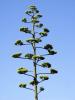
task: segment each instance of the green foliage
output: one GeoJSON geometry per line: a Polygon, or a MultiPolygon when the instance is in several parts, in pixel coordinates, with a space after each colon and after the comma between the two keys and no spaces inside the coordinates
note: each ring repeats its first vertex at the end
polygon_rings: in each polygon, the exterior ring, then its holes
{"type": "Polygon", "coordinates": [[[34,80],[30,82],[30,85],[34,85],[34,80]]]}
{"type": "Polygon", "coordinates": [[[22,67],[20,68],[16,71],[20,74],[24,74],[28,72],[29,71],[25,68],[22,67]]]}
{"type": "Polygon", "coordinates": [[[44,68],[50,68],[51,66],[51,64],[47,62],[43,63],[40,65],[44,68]]]}
{"type": "Polygon", "coordinates": [[[32,5],[28,7],[33,11],[35,11],[37,9],[35,5],[32,5]]]}
{"type": "Polygon", "coordinates": [[[33,17],[31,18],[33,19],[37,19],[42,17],[43,16],[39,14],[33,17]]]}
{"type": "Polygon", "coordinates": [[[42,56],[35,55],[31,58],[38,60],[43,60],[46,59],[42,56]]]}
{"type": "Polygon", "coordinates": [[[38,11],[35,5],[31,5],[30,7],[29,5],[29,8],[32,12],[37,13],[39,13],[39,9],[38,11]]]}
{"type": "Polygon", "coordinates": [[[49,31],[47,28],[42,29],[45,31],[39,33],[42,37],[47,36],[49,31]]]}
{"type": "Polygon", "coordinates": [[[48,80],[50,78],[47,76],[40,76],[40,79],[44,80],[48,80]]]}
{"type": "MultiPolygon", "coordinates": [[[[27,34],[30,34],[31,36],[30,38],[26,39],[26,42],[28,42],[27,44],[30,46],[31,45],[33,52],[34,53],[28,53],[24,55],[24,59],[27,59],[32,61],[33,63],[33,70],[29,71],[28,70],[27,68],[22,67],[18,69],[17,68],[17,73],[22,74],[26,75],[24,76],[28,76],[32,78],[33,78],[32,81],[31,80],[29,84],[33,86],[35,88],[33,89],[32,89],[28,87],[26,88],[27,84],[23,83],[19,84],[20,89],[21,88],[25,88],[31,90],[33,90],[34,93],[35,91],[35,95],[36,99],[34,100],[38,100],[38,94],[42,91],[44,91],[44,88],[42,87],[39,88],[39,92],[38,89],[38,84],[44,81],[49,79],[49,77],[45,75],[52,74],[57,74],[58,72],[58,71],[52,68],[51,64],[47,62],[43,62],[40,64],[38,63],[45,59],[45,56],[53,55],[57,53],[57,52],[53,50],[53,46],[50,44],[46,44],[43,48],[42,46],[38,46],[38,43],[42,42],[42,37],[44,37],[48,36],[49,31],[50,33],[49,29],[45,28],[42,27],[44,26],[41,22],[40,24],[40,19],[42,16],[39,12],[39,11],[36,7],[35,5],[31,5],[25,13],[25,14],[29,16],[28,19],[29,17],[29,21],[27,18],[23,18],[22,21],[22,22],[26,24],[30,24],[31,25],[31,29],[27,27],[22,27],[20,28],[20,32],[23,32],[27,34]],[[38,68],[38,66],[40,66],[44,68],[49,68],[50,72],[48,73],[49,72],[45,73],[47,72],[43,73],[44,72],[39,73],[38,68]],[[39,56],[37,50],[38,48],[47,50],[48,53],[46,54],[41,54],[43,55],[39,54],[39,56]],[[37,29],[42,29],[41,31],[37,31],[37,29]],[[39,76],[40,75],[42,76],[39,76]],[[39,80],[41,81],[38,81],[39,80]]],[[[20,58],[22,59],[21,55],[23,54],[21,53],[17,53],[11,56],[14,58],[20,58]]],[[[15,45],[24,45],[26,46],[26,44],[24,44],[21,40],[17,40],[15,43],[15,45]]]]}
{"type": "Polygon", "coordinates": [[[17,40],[15,44],[16,45],[21,45],[19,46],[23,45],[23,42],[21,40],[17,40]]]}
{"type": "Polygon", "coordinates": [[[44,28],[44,32],[48,32],[47,33],[50,31],[46,28],[44,28]]]}
{"type": "Polygon", "coordinates": [[[30,85],[34,85],[32,86],[37,85],[38,85],[39,82],[37,81],[35,82],[34,80],[30,82],[30,85]]]}
{"type": "Polygon", "coordinates": [[[24,18],[23,17],[22,22],[26,23],[28,21],[26,20],[28,19],[24,18]]]}
{"type": "Polygon", "coordinates": [[[39,24],[37,24],[36,27],[41,28],[43,27],[43,24],[41,23],[39,24]]]}
{"type": "Polygon", "coordinates": [[[52,50],[53,48],[54,47],[50,44],[46,44],[44,47],[44,49],[48,50],[52,50]]]}
{"type": "Polygon", "coordinates": [[[39,14],[38,13],[37,18],[41,18],[43,16],[39,14]]]}
{"type": "Polygon", "coordinates": [[[30,11],[26,11],[25,13],[28,15],[32,14],[34,12],[30,11]]]}
{"type": "Polygon", "coordinates": [[[31,34],[31,30],[30,30],[27,28],[25,27],[24,27],[20,28],[21,33],[22,32],[29,33],[31,34]]]}
{"type": "Polygon", "coordinates": [[[44,88],[42,87],[40,87],[40,91],[44,91],[44,88]]]}
{"type": "Polygon", "coordinates": [[[57,74],[59,72],[57,70],[53,69],[50,70],[51,74],[57,74]]]}
{"type": "Polygon", "coordinates": [[[58,53],[55,51],[48,50],[49,55],[53,55],[58,53]]]}
{"type": "Polygon", "coordinates": [[[39,34],[43,37],[49,35],[45,32],[40,32],[39,34]]]}
{"type": "Polygon", "coordinates": [[[26,42],[31,43],[38,43],[42,41],[40,40],[42,39],[38,38],[33,39],[35,38],[30,38],[26,40],[26,42]]]}
{"type": "Polygon", "coordinates": [[[35,17],[30,21],[35,24],[35,23],[39,23],[39,19],[38,21],[35,17]]]}
{"type": "Polygon", "coordinates": [[[21,58],[19,57],[23,54],[21,53],[15,53],[17,54],[13,54],[12,57],[15,58],[21,58]]]}
{"type": "Polygon", "coordinates": [[[27,85],[24,83],[20,83],[19,86],[21,88],[26,88],[27,85]]]}
{"type": "Polygon", "coordinates": [[[25,58],[28,59],[32,59],[33,56],[34,55],[29,53],[25,55],[25,58]]]}

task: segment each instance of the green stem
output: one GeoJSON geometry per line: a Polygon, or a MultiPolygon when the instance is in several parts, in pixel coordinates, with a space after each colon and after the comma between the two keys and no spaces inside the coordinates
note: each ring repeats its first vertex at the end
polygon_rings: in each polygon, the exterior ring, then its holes
{"type": "Polygon", "coordinates": [[[27,88],[24,88],[32,91],[35,91],[33,89],[25,87],[27,88]]]}
{"type": "Polygon", "coordinates": [[[23,74],[29,76],[34,78],[34,76],[29,74],[23,74]]]}
{"type": "MultiPolygon", "coordinates": [[[[35,100],[38,100],[38,95],[37,86],[36,81],[37,83],[37,72],[36,63],[36,59],[33,60],[34,70],[34,84],[35,82],[34,87],[34,91],[35,89],[34,94],[35,98],[34,96],[35,100]]],[[[34,41],[33,46],[33,50],[35,56],[36,54],[36,45],[34,41]]],[[[35,24],[33,22],[33,37],[35,40],[35,24]]],[[[34,14],[33,15],[34,17],[34,14]]]]}

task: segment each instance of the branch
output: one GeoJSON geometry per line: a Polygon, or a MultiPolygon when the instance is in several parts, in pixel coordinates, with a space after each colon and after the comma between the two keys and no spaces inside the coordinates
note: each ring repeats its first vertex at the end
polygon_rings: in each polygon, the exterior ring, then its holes
{"type": "Polygon", "coordinates": [[[34,78],[34,76],[29,74],[23,74],[29,76],[30,76],[34,78]]]}
{"type": "Polygon", "coordinates": [[[40,87],[40,89],[38,93],[36,94],[38,94],[44,91],[44,88],[42,87],[40,87]]]}
{"type": "Polygon", "coordinates": [[[43,55],[39,55],[42,56],[46,56],[50,54],[45,54],[43,55]]]}
{"type": "Polygon", "coordinates": [[[34,72],[30,70],[30,71],[27,72],[34,72]]]}
{"type": "Polygon", "coordinates": [[[25,45],[31,45],[29,44],[22,44],[25,45]]]}
{"type": "Polygon", "coordinates": [[[37,73],[37,75],[44,74],[52,74],[50,73],[37,73]]]}
{"type": "Polygon", "coordinates": [[[22,59],[26,59],[27,58],[21,57],[18,58],[22,59]]]}
{"type": "Polygon", "coordinates": [[[41,39],[41,38],[45,36],[40,36],[39,38],[41,39]]]}
{"type": "Polygon", "coordinates": [[[35,48],[40,48],[45,49],[42,47],[37,47],[35,48]]]}
{"type": "Polygon", "coordinates": [[[40,81],[38,82],[40,83],[45,81],[46,80],[42,80],[40,81]]]}
{"type": "Polygon", "coordinates": [[[23,58],[25,57],[20,57],[18,58],[25,59],[32,60],[34,59],[23,58]]]}
{"type": "Polygon", "coordinates": [[[34,89],[28,88],[26,86],[25,90],[26,89],[33,91],[34,91],[34,89]]]}
{"type": "Polygon", "coordinates": [[[40,66],[42,65],[40,65],[36,63],[36,65],[40,66]]]}
{"type": "Polygon", "coordinates": [[[26,15],[28,15],[32,17],[32,15],[28,14],[26,15]]]}
{"type": "Polygon", "coordinates": [[[39,91],[37,94],[41,93],[43,91],[39,91]]]}
{"type": "Polygon", "coordinates": [[[25,22],[27,23],[31,23],[31,21],[29,22],[25,22]]]}

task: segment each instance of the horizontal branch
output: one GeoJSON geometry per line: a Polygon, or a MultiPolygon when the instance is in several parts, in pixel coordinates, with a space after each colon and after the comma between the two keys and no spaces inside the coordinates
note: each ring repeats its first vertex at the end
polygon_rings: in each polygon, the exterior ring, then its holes
{"type": "Polygon", "coordinates": [[[34,91],[34,89],[28,88],[26,86],[25,90],[26,89],[33,91],[34,91]]]}
{"type": "Polygon", "coordinates": [[[33,16],[27,13],[27,15],[28,15],[32,17],[33,16]]]}
{"type": "Polygon", "coordinates": [[[39,81],[39,83],[41,83],[45,81],[46,80],[43,80],[39,81]]]}
{"type": "Polygon", "coordinates": [[[22,44],[25,45],[31,45],[29,44],[22,44]]]}
{"type": "Polygon", "coordinates": [[[37,73],[37,75],[44,74],[52,74],[50,73],[37,73]]]}
{"type": "Polygon", "coordinates": [[[21,59],[25,59],[32,60],[34,59],[23,58],[25,57],[18,57],[21,59]]]}
{"type": "Polygon", "coordinates": [[[27,23],[31,23],[31,21],[29,22],[25,22],[27,23]]]}
{"type": "Polygon", "coordinates": [[[39,91],[37,94],[41,93],[43,91],[39,91]]]}
{"type": "Polygon", "coordinates": [[[42,92],[44,91],[39,91],[37,94],[38,94],[38,95],[42,92]]]}
{"type": "Polygon", "coordinates": [[[29,74],[23,74],[29,76],[34,78],[34,76],[29,74]]]}
{"type": "Polygon", "coordinates": [[[38,48],[45,49],[43,47],[35,47],[38,48]]]}
{"type": "Polygon", "coordinates": [[[18,58],[22,59],[26,59],[27,58],[21,57],[18,58]]]}
{"type": "Polygon", "coordinates": [[[29,70],[28,72],[34,72],[30,70],[29,70]]]}
{"type": "Polygon", "coordinates": [[[40,65],[36,63],[36,65],[40,66],[42,65],[40,65]]]}
{"type": "Polygon", "coordinates": [[[39,55],[42,56],[46,56],[50,54],[45,54],[43,55],[39,55]]]}

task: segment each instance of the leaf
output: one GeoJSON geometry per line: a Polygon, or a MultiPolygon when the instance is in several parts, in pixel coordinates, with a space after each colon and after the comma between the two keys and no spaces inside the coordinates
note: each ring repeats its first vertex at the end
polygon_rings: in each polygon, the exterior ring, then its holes
{"type": "Polygon", "coordinates": [[[38,81],[34,82],[34,80],[29,83],[34,86],[34,83],[36,86],[39,82],[38,81]]]}
{"type": "Polygon", "coordinates": [[[36,6],[32,5],[28,7],[33,11],[36,11],[37,10],[36,6]]]}
{"type": "Polygon", "coordinates": [[[41,66],[45,68],[45,67],[50,68],[51,66],[51,64],[47,62],[46,63],[42,63],[41,66]]]}
{"type": "Polygon", "coordinates": [[[39,10],[34,11],[37,13],[39,13],[39,10]]]}
{"type": "Polygon", "coordinates": [[[49,55],[53,55],[58,53],[55,51],[48,50],[49,55]]]}
{"type": "Polygon", "coordinates": [[[23,45],[23,42],[21,40],[17,40],[15,44],[16,45],[21,45],[19,46],[23,45]]]}
{"type": "Polygon", "coordinates": [[[27,33],[31,33],[31,30],[27,29],[29,28],[23,27],[19,29],[21,30],[19,31],[27,33]]]}
{"type": "Polygon", "coordinates": [[[39,60],[43,60],[46,59],[42,56],[35,55],[31,58],[39,60]]]}
{"type": "Polygon", "coordinates": [[[39,9],[38,11],[35,5],[31,5],[30,7],[29,5],[29,8],[32,12],[39,13],[39,9]]]}
{"type": "Polygon", "coordinates": [[[20,74],[24,74],[28,72],[29,71],[25,68],[22,67],[20,68],[16,71],[20,74]]]}
{"type": "Polygon", "coordinates": [[[39,23],[40,22],[36,19],[32,19],[31,22],[35,24],[35,23],[39,23]]]}
{"type": "Polygon", "coordinates": [[[39,56],[39,60],[44,60],[45,58],[43,56],[39,56]]]}
{"type": "Polygon", "coordinates": [[[33,54],[29,54],[29,53],[25,55],[25,58],[30,59],[32,59],[33,54]]]}
{"type": "Polygon", "coordinates": [[[19,86],[21,88],[26,88],[27,84],[23,83],[20,83],[19,86]]]}
{"type": "Polygon", "coordinates": [[[44,32],[48,32],[47,33],[50,31],[46,28],[44,28],[44,32]]]}
{"type": "Polygon", "coordinates": [[[44,88],[42,87],[40,87],[40,91],[44,91],[44,88]]]}
{"type": "Polygon", "coordinates": [[[40,18],[43,16],[39,14],[38,13],[37,17],[40,18]]]}
{"type": "Polygon", "coordinates": [[[43,36],[47,36],[48,35],[47,32],[42,32],[38,33],[43,37],[43,36]]]}
{"type": "Polygon", "coordinates": [[[53,46],[50,44],[46,44],[44,47],[44,49],[51,50],[53,49],[53,46]]]}
{"type": "Polygon", "coordinates": [[[42,23],[38,24],[35,26],[39,28],[43,27],[43,24],[42,23]]]}
{"type": "Polygon", "coordinates": [[[11,56],[14,58],[21,58],[19,57],[23,54],[21,53],[17,53],[11,56]]]}
{"type": "Polygon", "coordinates": [[[42,41],[40,40],[42,39],[38,38],[33,39],[35,38],[30,38],[26,40],[26,42],[33,43],[38,43],[42,41]]]}
{"type": "Polygon", "coordinates": [[[34,81],[32,81],[31,80],[30,85],[34,85],[34,81]]]}
{"type": "Polygon", "coordinates": [[[23,17],[22,22],[26,23],[28,21],[26,20],[28,19],[24,18],[23,17]]]}
{"type": "Polygon", "coordinates": [[[57,74],[59,72],[57,70],[53,69],[51,69],[50,72],[52,74],[57,74]]]}
{"type": "Polygon", "coordinates": [[[40,76],[40,79],[44,80],[48,80],[50,78],[47,76],[40,76]]]}
{"type": "Polygon", "coordinates": [[[32,11],[26,11],[25,13],[29,15],[33,13],[32,11]]]}

